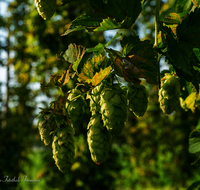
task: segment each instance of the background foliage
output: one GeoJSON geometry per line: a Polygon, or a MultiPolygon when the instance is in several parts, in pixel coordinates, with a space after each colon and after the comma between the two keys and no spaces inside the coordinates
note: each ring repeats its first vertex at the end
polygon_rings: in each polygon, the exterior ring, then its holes
{"type": "MultiPolygon", "coordinates": [[[[76,140],[77,144],[75,162],[69,174],[62,174],[56,167],[52,158],[51,147],[44,147],[40,139],[37,127],[37,120],[38,108],[46,106],[58,94],[58,90],[50,90],[45,93],[40,90],[38,81],[47,83],[51,74],[62,74],[63,69],[68,67],[67,63],[57,59],[56,56],[71,43],[80,44],[87,47],[93,47],[99,43],[105,43],[111,37],[105,33],[97,32],[92,35],[79,31],[60,37],[68,28],[70,22],[83,13],[92,11],[83,1],[76,1],[63,6],[57,6],[56,15],[49,21],[44,21],[38,14],[33,2],[28,0],[7,1],[8,8],[6,15],[0,16],[0,28],[7,35],[0,38],[1,68],[6,68],[7,74],[7,81],[1,85],[0,98],[1,102],[0,133],[0,152],[1,156],[0,163],[0,179],[3,180],[5,176],[21,178],[26,175],[29,179],[41,181],[32,183],[18,183],[0,182],[0,189],[12,188],[17,189],[82,189],[86,190],[95,189],[128,189],[161,188],[179,189],[188,187],[199,178],[199,171],[192,164],[198,156],[189,154],[188,149],[188,138],[191,131],[199,125],[199,110],[195,114],[190,111],[185,111],[180,107],[175,114],[166,117],[159,108],[156,86],[143,83],[148,87],[149,95],[149,105],[147,111],[143,117],[138,119],[131,113],[128,114],[129,119],[121,135],[112,143],[110,153],[106,162],[99,166],[94,164],[90,158],[90,154],[86,142],[86,129],[90,115],[89,108],[84,118],[83,127],[76,131],[76,140]]],[[[134,28],[144,38],[153,40],[154,30],[153,20],[155,13],[155,0],[148,0],[134,28]]],[[[171,0],[161,2],[161,9],[165,10],[175,2],[171,0]]],[[[77,79],[75,77],[66,87],[72,89],[77,79]]],[[[112,45],[119,48],[119,43],[115,40],[112,45]]],[[[126,34],[130,31],[122,31],[126,34]]]]}

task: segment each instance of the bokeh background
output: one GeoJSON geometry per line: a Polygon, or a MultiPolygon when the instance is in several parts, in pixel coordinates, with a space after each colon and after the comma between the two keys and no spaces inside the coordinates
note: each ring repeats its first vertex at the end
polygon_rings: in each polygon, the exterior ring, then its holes
{"type": "MultiPolygon", "coordinates": [[[[98,167],[91,159],[86,140],[87,126],[90,115],[89,108],[87,108],[82,127],[76,130],[76,152],[75,161],[69,173],[64,174],[59,171],[54,163],[51,147],[45,147],[40,138],[37,126],[37,116],[40,107],[45,107],[60,95],[58,89],[51,89],[43,92],[40,88],[40,83],[48,83],[51,74],[60,74],[68,67],[67,63],[56,59],[56,55],[66,50],[70,43],[81,44],[89,48],[101,43],[105,43],[110,40],[116,31],[101,32],[90,34],[80,31],[61,37],[64,32],[69,26],[70,22],[80,15],[92,9],[83,1],[75,1],[64,6],[57,6],[56,14],[51,20],[45,21],[39,16],[33,0],[1,0],[0,5],[0,127],[0,190],[12,189],[17,190],[103,190],[170,189],[175,190],[186,189],[193,183],[200,179],[199,169],[192,165],[198,155],[193,155],[188,152],[188,138],[191,131],[200,125],[199,110],[194,114],[190,111],[185,111],[180,107],[168,117],[163,114],[159,106],[157,86],[147,84],[143,81],[149,93],[149,103],[147,111],[142,118],[137,118],[129,111],[127,123],[120,136],[113,141],[107,161],[98,167]],[[6,177],[14,180],[27,178],[29,180],[39,180],[34,182],[6,182],[6,177]]],[[[148,0],[134,27],[141,39],[149,39],[153,42],[154,30],[155,0],[148,0]]],[[[165,10],[174,3],[174,0],[161,0],[161,9],[165,10]]],[[[161,70],[169,68],[163,59],[161,60],[161,70]]],[[[73,89],[76,79],[68,83],[67,88],[73,89]]],[[[112,44],[112,48],[121,49],[117,40],[112,44]]],[[[126,35],[129,31],[123,31],[126,35]]],[[[58,0],[57,5],[62,3],[58,0]]]]}

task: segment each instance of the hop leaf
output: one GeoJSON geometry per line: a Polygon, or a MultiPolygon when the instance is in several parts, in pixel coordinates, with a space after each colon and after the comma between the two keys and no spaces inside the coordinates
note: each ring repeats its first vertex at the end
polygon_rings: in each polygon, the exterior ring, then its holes
{"type": "Polygon", "coordinates": [[[74,130],[72,126],[73,125],[67,124],[69,125],[63,124],[60,128],[56,128],[56,129],[53,134],[53,141],[52,146],[53,154],[53,158],[55,161],[55,163],[58,168],[61,172],[65,173],[69,171],[74,161],[75,151],[75,147],[74,130]]]}
{"type": "Polygon", "coordinates": [[[161,82],[161,88],[159,91],[159,98],[160,106],[162,110],[165,115],[169,115],[170,114],[174,111],[177,106],[179,102],[180,90],[180,85],[177,77],[168,73],[166,73],[161,82]]]}
{"type": "Polygon", "coordinates": [[[47,18],[47,20],[51,18],[55,12],[56,10],[56,0],[49,0],[51,1],[45,0],[35,0],[36,5],[38,12],[43,19],[46,20],[47,18]]]}
{"type": "Polygon", "coordinates": [[[129,107],[132,112],[138,117],[139,117],[143,116],[146,111],[148,103],[148,94],[146,88],[142,85],[129,85],[128,91],[127,94],[127,98],[129,107]]]}

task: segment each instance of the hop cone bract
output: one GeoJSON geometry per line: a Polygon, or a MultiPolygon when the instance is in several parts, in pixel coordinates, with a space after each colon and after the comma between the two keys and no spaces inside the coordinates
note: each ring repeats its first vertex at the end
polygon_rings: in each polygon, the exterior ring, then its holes
{"type": "Polygon", "coordinates": [[[56,128],[56,129],[53,134],[53,141],[52,145],[53,153],[53,158],[55,161],[55,163],[60,171],[64,173],[68,172],[70,169],[74,161],[75,151],[75,145],[74,130],[71,124],[63,124],[60,128],[56,128]]]}
{"type": "Polygon", "coordinates": [[[159,91],[159,98],[160,106],[162,110],[165,115],[168,115],[172,113],[176,108],[179,102],[180,90],[180,84],[177,77],[168,73],[167,72],[163,78],[162,77],[161,84],[161,88],[159,91]]]}
{"type": "Polygon", "coordinates": [[[148,103],[148,94],[146,89],[145,86],[141,85],[131,85],[133,84],[129,85],[127,95],[127,102],[130,110],[138,117],[139,117],[143,116],[146,111],[148,103]]]}
{"type": "Polygon", "coordinates": [[[51,144],[52,138],[50,134],[54,129],[56,125],[56,123],[52,114],[48,109],[45,110],[41,111],[38,116],[39,120],[38,121],[38,126],[39,132],[41,139],[44,143],[46,145],[48,145],[50,142],[51,144]]]}
{"type": "Polygon", "coordinates": [[[116,135],[120,134],[124,126],[124,122],[126,121],[127,117],[127,101],[123,90],[121,89],[119,84],[113,84],[112,86],[108,84],[105,86],[101,94],[100,104],[101,106],[101,112],[104,125],[108,130],[111,134],[116,135]]]}
{"type": "Polygon", "coordinates": [[[87,105],[82,95],[81,96],[81,91],[77,89],[73,89],[68,96],[66,104],[66,109],[69,116],[71,117],[74,128],[75,127],[79,126],[82,120],[82,119],[85,109],[83,108],[87,105]]]}
{"type": "Polygon", "coordinates": [[[56,10],[56,0],[35,0],[36,5],[38,12],[44,20],[49,19],[52,17],[56,10]]]}
{"type": "Polygon", "coordinates": [[[92,116],[88,125],[87,141],[88,141],[89,148],[91,155],[92,160],[98,165],[105,161],[107,158],[108,153],[109,151],[111,139],[111,135],[110,135],[105,127],[103,127],[103,123],[101,117],[101,115],[94,115],[96,116],[92,116]]]}

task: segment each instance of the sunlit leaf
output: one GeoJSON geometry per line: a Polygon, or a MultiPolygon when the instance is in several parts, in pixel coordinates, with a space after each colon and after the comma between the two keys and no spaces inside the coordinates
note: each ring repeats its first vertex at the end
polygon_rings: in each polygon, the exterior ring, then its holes
{"type": "Polygon", "coordinates": [[[196,7],[200,8],[200,0],[192,0],[192,1],[196,7]]]}
{"type": "Polygon", "coordinates": [[[96,54],[92,59],[88,59],[86,63],[84,64],[82,69],[78,76],[78,81],[81,82],[89,84],[93,86],[95,86],[101,82],[105,77],[109,75],[109,74],[112,70],[109,59],[100,55],[96,56],[96,54]]]}
{"type": "Polygon", "coordinates": [[[77,71],[79,65],[86,51],[86,48],[80,45],[72,44],[71,43],[68,47],[68,48],[62,55],[66,62],[67,61],[69,62],[74,65],[71,67],[75,70],[73,71],[77,71]]]}

